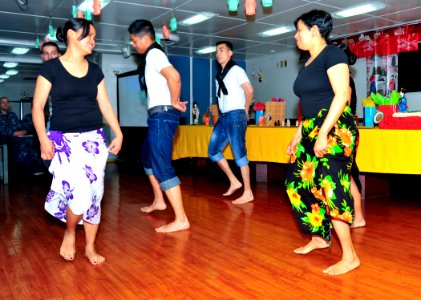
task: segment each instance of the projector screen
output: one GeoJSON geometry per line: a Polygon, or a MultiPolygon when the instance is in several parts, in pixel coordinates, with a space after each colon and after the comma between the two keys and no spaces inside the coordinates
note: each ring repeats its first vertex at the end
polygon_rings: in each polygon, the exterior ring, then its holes
{"type": "Polygon", "coordinates": [[[121,127],[147,127],[147,99],[145,93],[141,91],[138,79],[138,73],[135,71],[117,75],[117,91],[118,117],[121,127]]]}

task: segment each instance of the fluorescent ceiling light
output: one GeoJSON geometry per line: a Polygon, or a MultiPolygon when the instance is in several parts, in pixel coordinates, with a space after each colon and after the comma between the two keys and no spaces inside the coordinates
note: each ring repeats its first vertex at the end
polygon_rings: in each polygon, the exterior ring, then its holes
{"type": "Polygon", "coordinates": [[[386,7],[386,4],[379,2],[370,2],[368,3],[367,3],[356,6],[351,7],[332,13],[332,16],[336,18],[345,18],[357,15],[369,13],[375,11],[380,10],[386,7]]]}
{"type": "Polygon", "coordinates": [[[8,75],[12,76],[17,74],[19,73],[18,70],[14,69],[9,69],[11,70],[7,70],[5,74],[8,75]]]}
{"type": "Polygon", "coordinates": [[[28,48],[16,47],[12,49],[11,53],[18,55],[22,55],[27,53],[30,49],[28,48]]]}
{"type": "MultiPolygon", "coordinates": [[[[93,13],[93,0],[85,0],[78,6],[78,10],[83,11],[81,12],[91,11],[89,12],[93,13]]],[[[110,0],[100,0],[101,9],[102,9],[112,1],[110,0]]]]}
{"type": "Polygon", "coordinates": [[[206,46],[208,47],[204,47],[196,51],[197,54],[206,54],[211,53],[216,51],[216,47],[214,46],[206,46]]]}
{"type": "Polygon", "coordinates": [[[0,79],[0,83],[4,82],[4,79],[0,79]]]}
{"type": "Polygon", "coordinates": [[[1,74],[0,77],[0,79],[6,79],[10,78],[10,76],[5,74],[1,74]]]}
{"type": "Polygon", "coordinates": [[[292,26],[282,26],[280,27],[279,27],[262,32],[261,32],[257,34],[263,37],[268,37],[282,34],[293,31],[296,29],[292,26]]]}
{"type": "Polygon", "coordinates": [[[18,64],[19,63],[13,62],[5,62],[3,65],[3,67],[8,68],[15,68],[18,64]]]}
{"type": "Polygon", "coordinates": [[[215,16],[216,16],[216,14],[207,12],[202,12],[189,18],[183,20],[179,22],[180,25],[185,26],[190,26],[195,24],[200,23],[209,19],[215,16]]]}

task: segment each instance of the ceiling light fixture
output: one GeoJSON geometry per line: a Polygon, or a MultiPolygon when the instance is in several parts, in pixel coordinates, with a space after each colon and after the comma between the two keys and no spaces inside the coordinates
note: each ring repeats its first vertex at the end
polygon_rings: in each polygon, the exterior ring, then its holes
{"type": "Polygon", "coordinates": [[[15,68],[18,64],[19,63],[13,62],[5,62],[3,65],[3,67],[8,68],[15,68]]]}
{"type": "Polygon", "coordinates": [[[0,79],[6,79],[10,78],[10,76],[5,74],[1,74],[0,77],[0,79]]]}
{"type": "Polygon", "coordinates": [[[262,32],[261,32],[257,34],[263,37],[269,37],[282,34],[293,31],[296,29],[292,26],[282,26],[280,27],[275,28],[262,32]]]}
{"type": "Polygon", "coordinates": [[[197,54],[206,54],[211,53],[216,51],[216,47],[214,46],[207,46],[202,48],[201,48],[196,51],[197,54]]]}
{"type": "Polygon", "coordinates": [[[4,82],[4,79],[0,79],[0,83],[4,82]]]}
{"type": "Polygon", "coordinates": [[[179,22],[180,25],[185,26],[189,26],[203,22],[217,15],[218,14],[207,12],[202,12],[200,13],[195,15],[189,18],[183,20],[179,22]]]}
{"type": "Polygon", "coordinates": [[[11,76],[15,75],[19,73],[18,70],[14,69],[9,69],[11,70],[7,70],[5,74],[11,76]]]}
{"type": "Polygon", "coordinates": [[[14,48],[13,48],[11,52],[12,54],[21,55],[25,54],[31,49],[27,48],[21,47],[16,47],[14,48]]]}
{"type": "Polygon", "coordinates": [[[370,2],[362,4],[361,4],[357,6],[353,6],[336,12],[332,13],[333,18],[345,18],[362,14],[370,13],[371,12],[380,10],[386,7],[387,5],[383,3],[379,2],[370,2]]]}
{"type": "MultiPolygon", "coordinates": [[[[85,12],[89,11],[90,14],[94,13],[94,0],[86,0],[79,4],[80,5],[76,8],[80,11],[85,12]]],[[[105,6],[106,6],[112,1],[110,0],[100,0],[100,6],[102,10],[105,6]]]]}

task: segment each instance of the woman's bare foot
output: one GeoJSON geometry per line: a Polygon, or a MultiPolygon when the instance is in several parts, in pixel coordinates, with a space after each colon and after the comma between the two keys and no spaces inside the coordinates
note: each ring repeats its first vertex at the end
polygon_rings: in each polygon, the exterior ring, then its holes
{"type": "Polygon", "coordinates": [[[339,275],[344,274],[352,270],[357,268],[360,264],[359,258],[355,254],[353,259],[351,261],[342,259],[340,261],[324,270],[323,269],[323,273],[331,275],[339,275]]]}
{"type": "Polygon", "coordinates": [[[307,244],[305,246],[292,250],[297,254],[307,254],[317,249],[324,249],[330,247],[330,243],[323,239],[324,238],[317,237],[313,237],[311,241],[307,244]]]}
{"type": "Polygon", "coordinates": [[[352,228],[357,228],[366,226],[366,222],[364,218],[364,217],[360,216],[362,217],[355,217],[353,222],[351,226],[349,227],[352,228]]]}
{"type": "Polygon", "coordinates": [[[232,202],[234,204],[244,204],[250,202],[254,200],[254,197],[252,192],[251,190],[249,191],[245,191],[241,197],[237,199],[232,202]]]}
{"type": "Polygon", "coordinates": [[[105,258],[97,253],[94,247],[85,247],[85,255],[88,259],[92,265],[97,265],[103,263],[105,260],[105,258]]]}
{"type": "Polygon", "coordinates": [[[232,183],[231,184],[229,188],[226,193],[223,194],[223,196],[228,196],[232,195],[235,191],[242,187],[242,183],[239,181],[232,183]]]}
{"type": "Polygon", "coordinates": [[[186,230],[190,228],[190,224],[187,218],[186,218],[182,221],[175,221],[166,225],[156,228],[156,232],[165,233],[175,232],[177,231],[186,230]]]}
{"type": "Polygon", "coordinates": [[[149,213],[154,211],[157,210],[165,210],[167,208],[166,204],[164,200],[160,201],[158,201],[154,200],[154,201],[151,205],[147,206],[141,208],[141,211],[145,213],[149,213]]]}
{"type": "Polygon", "coordinates": [[[75,256],[75,244],[76,232],[69,232],[66,230],[64,234],[63,240],[60,249],[60,255],[67,261],[73,261],[75,256]]]}

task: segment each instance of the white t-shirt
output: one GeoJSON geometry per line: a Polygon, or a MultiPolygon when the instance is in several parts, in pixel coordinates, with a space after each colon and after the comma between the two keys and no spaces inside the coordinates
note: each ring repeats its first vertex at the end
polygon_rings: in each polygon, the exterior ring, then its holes
{"type": "MultiPolygon", "coordinates": [[[[240,66],[234,65],[229,71],[223,80],[228,92],[228,95],[224,95],[222,91],[218,99],[219,107],[222,113],[240,109],[245,109],[245,103],[246,99],[244,90],[241,85],[244,83],[248,83],[250,82],[245,72],[240,66]]],[[[219,86],[216,80],[216,93],[218,90],[219,86]]]]}
{"type": "Polygon", "coordinates": [[[167,57],[161,50],[157,49],[153,49],[148,52],[146,59],[145,75],[147,87],[148,95],[148,109],[160,105],[171,105],[171,100],[170,93],[167,81],[165,77],[160,73],[161,70],[171,65],[167,57]]]}

